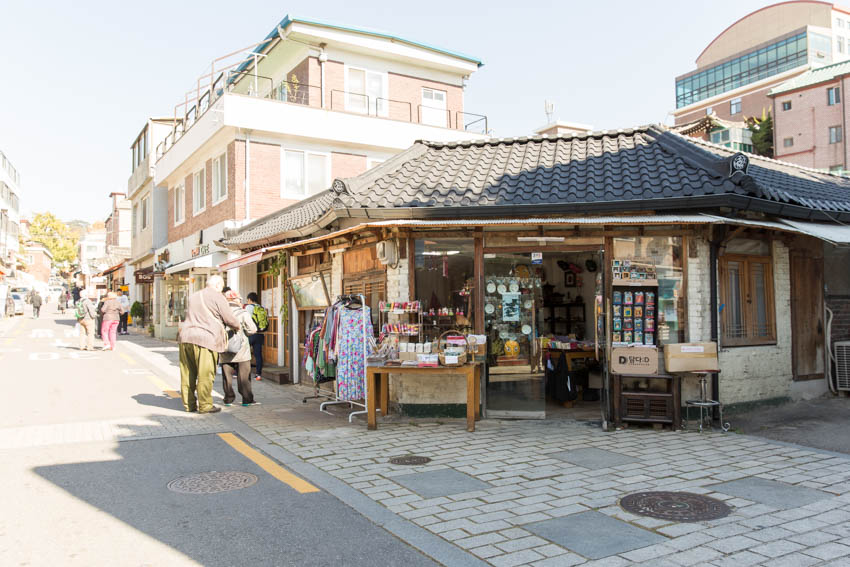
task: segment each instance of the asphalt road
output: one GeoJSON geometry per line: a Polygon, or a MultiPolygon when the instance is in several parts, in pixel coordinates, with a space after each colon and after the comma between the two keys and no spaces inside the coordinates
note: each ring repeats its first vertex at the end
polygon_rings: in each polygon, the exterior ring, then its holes
{"type": "Polygon", "coordinates": [[[18,318],[13,326],[0,321],[0,385],[11,401],[0,415],[0,483],[3,487],[3,512],[0,516],[0,565],[164,565],[421,566],[437,564],[336,499],[263,455],[232,434],[222,433],[217,416],[186,416],[179,401],[167,393],[178,388],[176,377],[163,375],[120,344],[116,352],[82,353],[75,349],[77,339],[64,332],[73,329],[73,315],[58,317],[49,303],[38,320],[18,318]],[[257,477],[256,484],[217,493],[188,494],[170,491],[167,484],[177,479],[211,471],[248,473],[257,477]]]}

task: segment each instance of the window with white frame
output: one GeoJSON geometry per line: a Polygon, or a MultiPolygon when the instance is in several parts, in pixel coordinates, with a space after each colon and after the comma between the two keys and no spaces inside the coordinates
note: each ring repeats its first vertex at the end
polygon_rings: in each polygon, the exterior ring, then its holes
{"type": "Polygon", "coordinates": [[[345,107],[347,111],[386,117],[388,105],[388,90],[386,73],[377,72],[359,68],[348,67],[346,71],[346,86],[345,107]]]}
{"type": "Polygon", "coordinates": [[[833,105],[837,104],[841,102],[840,91],[839,87],[832,87],[827,89],[827,99],[828,105],[833,105]]]}
{"type": "Polygon", "coordinates": [[[285,149],[283,153],[283,168],[282,198],[302,198],[319,192],[326,189],[330,186],[330,159],[328,154],[308,151],[285,149]]]}
{"type": "Polygon", "coordinates": [[[141,221],[140,226],[142,231],[147,228],[149,221],[149,215],[150,205],[149,207],[150,198],[151,197],[147,196],[142,199],[141,210],[141,221]]]}
{"type": "Polygon", "coordinates": [[[447,110],[446,95],[446,91],[423,87],[422,94],[420,121],[425,124],[442,127],[450,127],[450,122],[447,110]]]}
{"type": "Polygon", "coordinates": [[[845,51],[845,41],[843,37],[837,37],[836,40],[836,48],[838,53],[842,53],[842,55],[845,51]]]}
{"type": "Polygon", "coordinates": [[[185,186],[181,183],[175,187],[174,194],[174,224],[176,225],[185,221],[185,186]]]}
{"type": "Polygon", "coordinates": [[[137,216],[138,212],[138,205],[133,205],[132,213],[131,226],[132,226],[131,231],[133,235],[137,234],[139,229],[139,225],[137,216]]]}
{"type": "Polygon", "coordinates": [[[213,160],[212,169],[212,180],[213,204],[216,204],[224,200],[227,196],[227,165],[226,154],[223,154],[213,160]]]}
{"type": "Polygon", "coordinates": [[[205,209],[206,205],[205,178],[205,169],[201,169],[193,174],[193,214],[197,214],[201,212],[205,209]]]}
{"type": "Polygon", "coordinates": [[[829,126],[829,144],[840,143],[842,140],[842,126],[829,126]]]}

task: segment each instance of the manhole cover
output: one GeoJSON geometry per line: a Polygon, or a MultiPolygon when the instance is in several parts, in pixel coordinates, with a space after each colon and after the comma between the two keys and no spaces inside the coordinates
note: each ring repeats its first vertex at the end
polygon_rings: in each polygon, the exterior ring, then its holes
{"type": "Polygon", "coordinates": [[[421,465],[429,463],[431,459],[427,457],[414,455],[404,455],[406,456],[395,457],[391,458],[389,462],[396,465],[421,465]]]}
{"type": "Polygon", "coordinates": [[[232,471],[217,472],[212,471],[187,476],[172,480],[167,486],[169,490],[180,493],[193,494],[206,494],[224,492],[241,489],[253,485],[258,481],[258,477],[251,473],[232,471]]]}
{"type": "Polygon", "coordinates": [[[730,507],[720,500],[693,493],[683,492],[671,492],[659,491],[657,492],[641,492],[628,495],[620,499],[620,506],[627,512],[649,517],[680,522],[693,522],[711,520],[726,517],[731,511],[730,507]]]}

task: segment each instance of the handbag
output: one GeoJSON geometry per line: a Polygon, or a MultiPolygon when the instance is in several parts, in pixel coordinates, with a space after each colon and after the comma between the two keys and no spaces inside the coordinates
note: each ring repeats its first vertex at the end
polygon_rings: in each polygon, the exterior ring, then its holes
{"type": "Polygon", "coordinates": [[[235,331],[229,330],[227,332],[229,338],[228,339],[227,346],[225,352],[231,354],[236,354],[242,349],[244,336],[241,329],[239,331],[235,331]]]}

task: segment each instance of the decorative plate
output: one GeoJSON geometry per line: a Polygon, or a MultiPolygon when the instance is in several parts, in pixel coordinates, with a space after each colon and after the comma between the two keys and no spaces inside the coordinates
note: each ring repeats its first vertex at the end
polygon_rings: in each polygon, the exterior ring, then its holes
{"type": "Polygon", "coordinates": [[[497,289],[498,291],[498,293],[503,294],[507,292],[507,289],[505,285],[503,284],[499,284],[497,289]]]}
{"type": "Polygon", "coordinates": [[[494,313],[495,311],[495,306],[492,304],[486,304],[485,307],[485,313],[490,314],[494,313]]]}
{"type": "Polygon", "coordinates": [[[489,282],[486,287],[486,291],[491,294],[496,292],[496,284],[492,282],[489,282]]]}
{"type": "Polygon", "coordinates": [[[528,335],[530,335],[531,331],[531,326],[527,324],[524,324],[521,329],[523,334],[528,335]]]}
{"type": "Polygon", "coordinates": [[[516,293],[519,292],[519,284],[515,282],[514,282],[510,284],[510,290],[512,293],[516,293]]]}
{"type": "Polygon", "coordinates": [[[532,300],[526,300],[523,305],[524,308],[527,309],[527,310],[532,308],[533,304],[532,300]]]}

